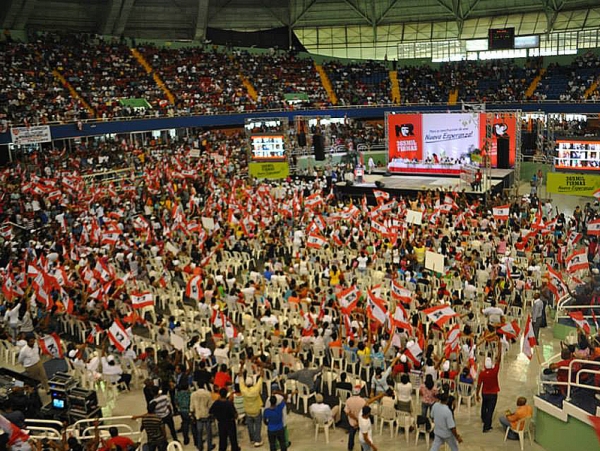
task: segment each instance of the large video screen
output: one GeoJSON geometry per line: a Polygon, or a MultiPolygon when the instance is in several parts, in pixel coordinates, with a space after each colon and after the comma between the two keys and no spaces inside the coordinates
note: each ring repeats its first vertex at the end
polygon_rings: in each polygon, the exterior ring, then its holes
{"type": "Polygon", "coordinates": [[[511,113],[502,113],[491,115],[476,112],[474,113],[434,113],[430,114],[410,113],[391,114],[387,116],[388,128],[388,152],[389,162],[405,163],[410,162],[444,162],[456,164],[470,163],[472,153],[484,148],[490,158],[491,166],[496,168],[498,161],[498,139],[508,139],[509,145],[508,161],[510,166],[514,165],[516,154],[516,141],[517,125],[516,116],[511,113]],[[486,138],[486,132],[489,125],[493,131],[491,140],[486,138]]]}
{"type": "Polygon", "coordinates": [[[284,135],[252,135],[251,140],[252,160],[258,160],[281,161],[285,160],[285,156],[284,135]]]}
{"type": "Polygon", "coordinates": [[[559,169],[572,170],[600,170],[600,141],[570,140],[556,140],[556,146],[555,168],[559,169]]]}

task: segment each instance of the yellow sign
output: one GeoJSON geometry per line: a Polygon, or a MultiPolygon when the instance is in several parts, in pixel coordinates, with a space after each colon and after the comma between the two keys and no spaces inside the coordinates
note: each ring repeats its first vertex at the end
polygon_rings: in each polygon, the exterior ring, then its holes
{"type": "Polygon", "coordinates": [[[281,179],[289,177],[289,164],[286,162],[254,162],[249,164],[249,170],[250,176],[255,178],[262,179],[281,179]]]}
{"type": "Polygon", "coordinates": [[[569,195],[592,197],[596,191],[600,189],[600,176],[596,175],[581,173],[556,173],[548,172],[546,186],[548,193],[564,194],[569,195]]]}

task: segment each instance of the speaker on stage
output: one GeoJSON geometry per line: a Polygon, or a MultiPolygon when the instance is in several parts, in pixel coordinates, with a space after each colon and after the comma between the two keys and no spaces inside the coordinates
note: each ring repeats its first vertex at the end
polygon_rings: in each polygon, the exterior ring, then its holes
{"type": "Polygon", "coordinates": [[[497,168],[502,169],[510,169],[509,152],[509,138],[497,138],[497,168]]]}
{"type": "Polygon", "coordinates": [[[305,147],[307,144],[306,135],[303,131],[298,134],[297,139],[298,145],[301,147],[305,147]]]}
{"type": "Polygon", "coordinates": [[[320,161],[324,161],[325,159],[324,148],[324,140],[323,136],[319,134],[315,134],[314,136],[313,134],[313,146],[314,148],[315,160],[320,161]]]}
{"type": "Polygon", "coordinates": [[[376,183],[375,184],[377,188],[384,188],[385,186],[386,185],[382,182],[378,180],[374,182],[376,183]]]}

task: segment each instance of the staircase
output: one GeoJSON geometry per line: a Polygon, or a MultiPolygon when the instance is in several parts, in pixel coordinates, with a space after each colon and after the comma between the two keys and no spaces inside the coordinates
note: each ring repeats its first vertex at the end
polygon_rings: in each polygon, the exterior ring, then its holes
{"type": "Polygon", "coordinates": [[[147,74],[151,75],[153,79],[157,85],[162,91],[170,104],[175,104],[175,98],[162,79],[145,58],[137,49],[132,48],[131,53],[141,66],[143,67],[147,74]]]}
{"type": "Polygon", "coordinates": [[[248,94],[253,101],[256,102],[258,95],[256,90],[252,84],[244,75],[240,73],[239,76],[242,83],[246,89],[248,93],[248,94]]]}
{"type": "Polygon", "coordinates": [[[531,98],[534,94],[541,80],[545,74],[547,69],[543,68],[542,68],[539,73],[532,81],[530,85],[526,91],[525,94],[526,99],[527,99],[531,98]]]}
{"type": "Polygon", "coordinates": [[[319,75],[322,83],[323,87],[327,93],[330,101],[332,105],[337,105],[338,99],[330,80],[326,72],[323,67],[315,62],[315,68],[319,75]]]}
{"type": "Polygon", "coordinates": [[[391,87],[392,103],[396,104],[400,104],[401,97],[399,84],[398,81],[398,72],[394,70],[390,71],[389,72],[389,76],[391,83],[391,87]]]}
{"type": "Polygon", "coordinates": [[[595,92],[598,87],[599,83],[599,81],[597,78],[586,90],[584,94],[584,99],[588,100],[590,96],[595,92]]]}
{"type": "Polygon", "coordinates": [[[87,110],[91,117],[96,117],[96,114],[94,110],[87,102],[73,87],[57,69],[52,71],[53,76],[68,90],[72,98],[78,100],[84,107],[87,110]]]}
{"type": "Polygon", "coordinates": [[[450,91],[448,100],[448,104],[452,106],[457,104],[459,92],[458,89],[453,89],[455,90],[450,91]]]}

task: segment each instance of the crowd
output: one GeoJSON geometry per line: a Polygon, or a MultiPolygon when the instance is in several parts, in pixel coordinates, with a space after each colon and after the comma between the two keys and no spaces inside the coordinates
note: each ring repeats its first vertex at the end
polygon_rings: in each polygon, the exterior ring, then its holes
{"type": "MultiPolygon", "coordinates": [[[[94,116],[101,119],[149,115],[200,114],[240,112],[271,109],[284,110],[300,105],[318,108],[331,106],[331,101],[312,59],[302,57],[293,52],[271,50],[263,53],[237,50],[224,51],[210,47],[158,48],[150,44],[143,44],[136,47],[149,66],[145,69],[122,39],[108,40],[91,35],[32,33],[27,44],[6,41],[2,42],[0,77],[3,86],[0,90],[0,118],[15,123],[33,124],[90,118],[94,116]],[[146,99],[150,108],[133,106],[121,100],[130,99],[146,99]],[[52,71],[58,71],[78,94],[73,96],[52,71]],[[84,101],[92,108],[85,108],[84,101]]],[[[436,67],[425,65],[397,67],[400,99],[393,99],[389,73],[390,65],[387,61],[344,62],[336,60],[324,62],[323,68],[341,105],[370,105],[448,103],[450,93],[457,92],[457,101],[474,102],[505,102],[533,100],[583,101],[586,92],[598,78],[598,57],[591,53],[577,57],[570,65],[550,64],[532,97],[526,100],[526,91],[535,77],[540,74],[542,60],[530,58],[522,65],[504,60],[481,62],[466,61],[443,63],[436,67]]],[[[588,98],[595,99],[593,91],[588,98]]]]}
{"type": "MultiPolygon", "coordinates": [[[[5,195],[0,198],[3,338],[27,374],[48,387],[39,351],[67,359],[76,377],[93,386],[98,379],[125,390],[143,380],[148,412],[140,418],[150,448],[163,450],[168,436],[178,439],[173,414],[180,413],[184,443],[193,439],[199,450],[212,443],[212,422],[216,419],[221,451],[229,440],[233,449],[239,449],[236,419],[244,415],[251,444],[263,446],[262,422],[271,445],[287,449],[286,412],[295,403],[324,427],[345,418],[349,425],[349,450],[357,437],[363,449],[376,449],[370,418],[406,429],[426,430],[433,419],[434,447],[447,440],[453,450],[461,440],[452,414],[466,397],[481,397],[482,431],[488,432],[499,392],[498,369],[504,354],[523,335],[532,346],[547,312],[566,291],[589,293],[588,265],[573,267],[573,255],[585,256],[594,268],[600,260],[600,246],[586,227],[598,216],[598,205],[588,205],[568,217],[534,196],[510,201],[497,196],[486,205],[459,192],[425,191],[412,196],[393,198],[385,191],[374,191],[375,202],[339,198],[324,180],[265,182],[247,180],[242,136],[212,132],[170,144],[143,142],[131,150],[116,144],[99,153],[132,151],[134,159],[118,158],[113,167],[132,167],[131,174],[105,186],[83,176],[69,153],[31,154],[28,161],[15,163],[1,172],[5,195]],[[445,272],[436,275],[424,268],[427,249],[443,255],[445,272]],[[421,227],[405,222],[408,209],[423,212],[421,227]],[[193,141],[203,142],[199,158],[188,153],[193,141]]],[[[500,421],[518,431],[531,413],[526,401],[518,399],[516,411],[500,421]]],[[[595,340],[579,321],[583,335],[576,356],[597,359],[595,340]]],[[[563,379],[564,361],[548,368],[559,384],[563,379]]]]}

